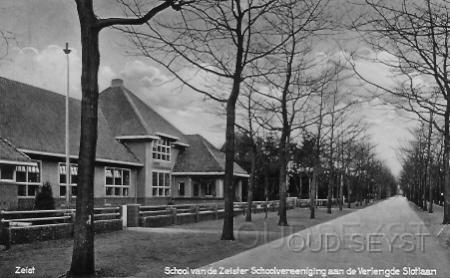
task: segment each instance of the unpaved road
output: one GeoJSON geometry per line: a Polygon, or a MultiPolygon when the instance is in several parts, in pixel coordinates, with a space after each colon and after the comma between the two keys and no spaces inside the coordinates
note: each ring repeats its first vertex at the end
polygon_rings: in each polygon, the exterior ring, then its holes
{"type": "Polygon", "coordinates": [[[172,273],[182,274],[189,271],[190,275],[180,275],[180,277],[319,277],[433,277],[450,278],[450,252],[448,248],[439,245],[438,240],[429,231],[421,220],[403,197],[394,197],[387,200],[291,235],[200,268],[210,275],[193,275],[190,269],[171,269],[172,273]]]}

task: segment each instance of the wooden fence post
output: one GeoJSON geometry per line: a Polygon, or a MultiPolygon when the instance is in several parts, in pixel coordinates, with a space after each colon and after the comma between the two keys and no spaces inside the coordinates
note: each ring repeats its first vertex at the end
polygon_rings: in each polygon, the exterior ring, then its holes
{"type": "Polygon", "coordinates": [[[199,205],[194,205],[195,218],[195,222],[199,222],[199,205]]]}

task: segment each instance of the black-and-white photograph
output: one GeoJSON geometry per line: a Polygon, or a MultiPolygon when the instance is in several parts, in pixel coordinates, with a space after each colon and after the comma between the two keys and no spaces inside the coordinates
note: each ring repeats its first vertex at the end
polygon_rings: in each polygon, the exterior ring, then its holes
{"type": "Polygon", "coordinates": [[[450,278],[450,0],[0,0],[0,277],[78,278],[123,277],[133,278],[196,277],[247,277],[262,278],[355,277],[380,278],[403,277],[450,278]]]}

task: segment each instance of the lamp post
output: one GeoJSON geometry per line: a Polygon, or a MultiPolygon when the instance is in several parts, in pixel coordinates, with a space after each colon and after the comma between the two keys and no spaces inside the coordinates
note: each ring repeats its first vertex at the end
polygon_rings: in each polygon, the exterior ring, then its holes
{"type": "Polygon", "coordinates": [[[66,169],[66,204],[67,208],[70,208],[70,199],[71,199],[70,195],[71,189],[70,191],[71,177],[70,159],[69,130],[69,90],[70,92],[69,85],[69,76],[70,78],[69,71],[69,55],[71,51],[68,46],[68,43],[66,43],[66,47],[62,50],[66,54],[67,68],[67,86],[66,90],[65,111],[65,139],[66,169]]]}

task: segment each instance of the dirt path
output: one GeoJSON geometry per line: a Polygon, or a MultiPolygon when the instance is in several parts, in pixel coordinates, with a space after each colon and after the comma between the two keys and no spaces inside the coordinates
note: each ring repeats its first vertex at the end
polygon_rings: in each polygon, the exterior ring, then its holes
{"type": "MultiPolygon", "coordinates": [[[[209,274],[222,271],[222,277],[396,277],[429,277],[426,276],[446,278],[450,277],[450,251],[439,243],[403,197],[395,197],[366,208],[304,230],[289,236],[252,249],[201,268],[203,272],[209,270],[209,274]],[[332,269],[336,269],[335,275],[328,272],[332,269]]],[[[181,274],[189,270],[181,268],[176,270],[172,269],[173,273],[181,274]]],[[[180,277],[207,277],[207,275],[180,275],[180,277]]]]}

